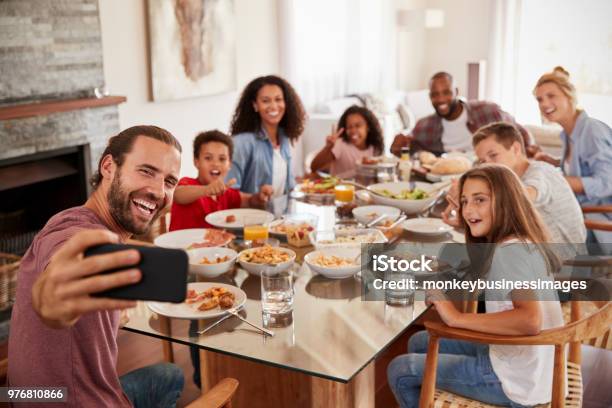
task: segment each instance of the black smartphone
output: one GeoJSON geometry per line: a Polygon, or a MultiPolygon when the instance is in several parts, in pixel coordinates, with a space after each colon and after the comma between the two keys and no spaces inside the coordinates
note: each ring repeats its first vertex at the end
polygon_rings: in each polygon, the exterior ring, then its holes
{"type": "MultiPolygon", "coordinates": [[[[141,280],[137,283],[111,289],[94,294],[93,296],[132,300],[148,300],[179,303],[185,300],[187,288],[187,277],[189,264],[187,253],[183,250],[125,244],[105,244],[89,248],[85,252],[85,256],[101,255],[134,248],[140,252],[140,262],[128,268],[139,268],[142,274],[141,280]]],[[[113,273],[127,268],[124,267],[106,271],[102,273],[113,273]]]]}

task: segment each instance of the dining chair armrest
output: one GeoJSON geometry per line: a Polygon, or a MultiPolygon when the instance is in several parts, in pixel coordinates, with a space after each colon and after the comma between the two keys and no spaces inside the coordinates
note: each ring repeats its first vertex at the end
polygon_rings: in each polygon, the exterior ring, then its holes
{"type": "Polygon", "coordinates": [[[612,266],[612,256],[604,255],[600,256],[590,255],[577,256],[577,257],[573,259],[568,259],[563,262],[563,265],[567,266],[580,267],[591,267],[589,268],[598,267],[607,267],[612,266]]]}
{"type": "Polygon", "coordinates": [[[488,344],[513,345],[545,345],[564,344],[567,340],[564,335],[564,327],[546,330],[537,335],[521,336],[500,335],[449,327],[444,323],[428,321],[424,323],[427,331],[431,334],[441,338],[455,339],[488,344]]]}
{"type": "Polygon", "coordinates": [[[185,408],[216,408],[229,407],[232,399],[237,389],[239,384],[238,380],[231,378],[225,378],[220,381],[208,391],[195,400],[188,404],[185,408]]]}
{"type": "Polygon", "coordinates": [[[612,213],[612,205],[603,205],[599,206],[585,206],[581,207],[583,213],[612,213]]]}
{"type": "Polygon", "coordinates": [[[585,227],[586,229],[591,230],[612,231],[612,222],[608,221],[601,220],[585,219],[584,221],[585,227]]]}
{"type": "Polygon", "coordinates": [[[572,342],[577,342],[596,337],[607,331],[612,323],[612,301],[601,302],[600,307],[597,312],[566,325],[550,329],[542,330],[538,335],[520,336],[499,335],[455,328],[452,328],[443,323],[430,321],[425,321],[425,326],[430,335],[441,338],[445,338],[470,341],[480,343],[506,345],[551,345],[560,346],[572,342]]]}

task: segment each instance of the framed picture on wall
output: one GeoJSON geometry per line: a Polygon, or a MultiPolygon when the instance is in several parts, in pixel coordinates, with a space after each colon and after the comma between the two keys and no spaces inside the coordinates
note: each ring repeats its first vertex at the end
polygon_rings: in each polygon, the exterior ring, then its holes
{"type": "Polygon", "coordinates": [[[234,90],[236,86],[235,12],[233,0],[148,0],[150,62],[153,101],[165,101],[217,94],[234,90]]]}

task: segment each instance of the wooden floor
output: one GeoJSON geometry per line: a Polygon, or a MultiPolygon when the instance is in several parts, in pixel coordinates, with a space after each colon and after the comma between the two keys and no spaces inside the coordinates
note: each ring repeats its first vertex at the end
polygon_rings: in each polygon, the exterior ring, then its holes
{"type": "MultiPolygon", "coordinates": [[[[117,369],[120,376],[130,371],[149,365],[161,362],[163,361],[162,352],[161,341],[154,338],[122,330],[120,329],[117,340],[119,347],[119,352],[117,369]]],[[[187,404],[195,399],[200,395],[200,391],[195,385],[192,379],[193,369],[189,354],[189,347],[178,344],[173,344],[175,363],[182,368],[185,376],[185,386],[177,407],[183,407],[187,404]]]]}

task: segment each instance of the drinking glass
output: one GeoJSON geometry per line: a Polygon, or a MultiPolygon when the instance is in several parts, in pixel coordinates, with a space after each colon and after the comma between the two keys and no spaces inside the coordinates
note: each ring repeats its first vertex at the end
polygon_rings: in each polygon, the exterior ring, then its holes
{"type": "Polygon", "coordinates": [[[293,278],[291,270],[281,272],[277,272],[272,268],[264,269],[261,274],[261,301],[263,314],[274,316],[286,314],[292,312],[293,308],[294,295],[293,278]]]}
{"type": "Polygon", "coordinates": [[[343,205],[352,202],[354,199],[354,195],[355,189],[353,185],[340,184],[334,188],[335,198],[336,204],[343,205]]]}
{"type": "Polygon", "coordinates": [[[414,300],[415,288],[410,286],[411,281],[414,286],[415,284],[415,275],[412,273],[400,271],[386,271],[384,274],[384,280],[388,282],[394,282],[397,284],[404,284],[407,286],[400,288],[385,288],[385,301],[387,305],[396,306],[409,306],[414,304],[414,300]]]}
{"type": "Polygon", "coordinates": [[[269,236],[269,228],[266,222],[266,217],[259,215],[248,215],[244,217],[244,225],[243,229],[244,241],[248,242],[253,243],[261,242],[267,240],[269,236]]]}

